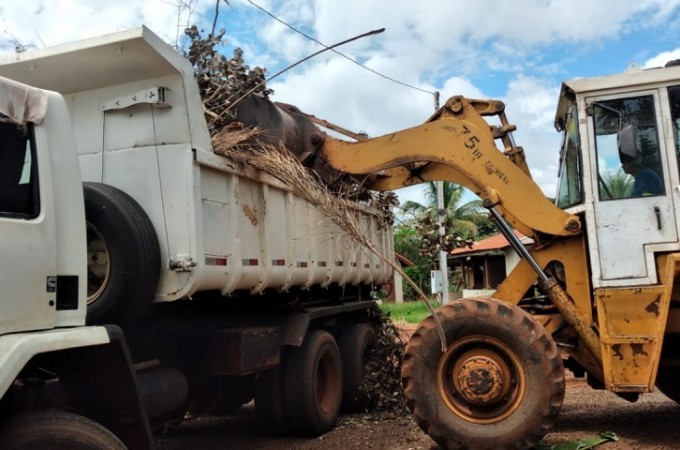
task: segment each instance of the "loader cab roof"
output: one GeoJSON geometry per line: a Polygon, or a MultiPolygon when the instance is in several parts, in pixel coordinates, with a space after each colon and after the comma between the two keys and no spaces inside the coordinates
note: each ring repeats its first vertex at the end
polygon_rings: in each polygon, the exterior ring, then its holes
{"type": "Polygon", "coordinates": [[[648,87],[673,83],[680,83],[680,65],[670,65],[676,61],[672,61],[667,67],[659,67],[647,69],[641,69],[637,67],[631,67],[625,72],[618,74],[597,77],[581,78],[566,81],[562,83],[555,119],[555,126],[558,131],[562,131],[562,125],[570,106],[577,96],[586,95],[590,93],[604,94],[628,90],[632,91],[648,87]]]}

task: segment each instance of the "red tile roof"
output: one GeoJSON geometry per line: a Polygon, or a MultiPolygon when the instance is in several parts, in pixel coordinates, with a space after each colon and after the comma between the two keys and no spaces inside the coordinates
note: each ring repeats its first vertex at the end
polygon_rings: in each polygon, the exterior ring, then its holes
{"type": "MultiPolygon", "coordinates": [[[[486,252],[503,249],[509,246],[509,242],[501,233],[477,242],[473,243],[472,248],[466,246],[461,248],[454,249],[450,254],[453,255],[461,255],[472,254],[480,252],[486,252]]],[[[531,243],[532,241],[517,230],[513,230],[514,234],[525,244],[531,243]]]]}

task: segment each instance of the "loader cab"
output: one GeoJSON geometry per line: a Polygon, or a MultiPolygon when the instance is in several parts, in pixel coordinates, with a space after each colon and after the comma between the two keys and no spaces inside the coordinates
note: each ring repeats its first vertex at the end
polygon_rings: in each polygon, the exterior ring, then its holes
{"type": "Polygon", "coordinates": [[[560,208],[582,215],[585,220],[592,271],[594,288],[636,285],[649,285],[658,283],[654,254],[680,250],[678,229],[680,205],[680,179],[678,161],[678,127],[680,123],[680,66],[631,72],[607,77],[575,80],[563,84],[555,125],[563,133],[558,190],[556,203],[560,208]]]}

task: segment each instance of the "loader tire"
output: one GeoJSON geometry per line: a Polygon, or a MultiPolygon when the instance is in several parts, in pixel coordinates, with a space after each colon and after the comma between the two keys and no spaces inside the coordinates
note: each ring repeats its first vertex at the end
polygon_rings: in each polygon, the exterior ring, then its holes
{"type": "Polygon", "coordinates": [[[366,370],[366,365],[377,345],[375,333],[369,324],[352,324],[345,329],[340,336],[338,343],[342,361],[343,371],[343,391],[342,410],[346,412],[364,412],[372,409],[374,405],[370,398],[361,388],[364,381],[366,370]]]}
{"type": "Polygon", "coordinates": [[[89,419],[75,414],[59,411],[43,411],[23,414],[11,418],[0,427],[0,447],[4,450],[41,450],[45,449],[56,450],[123,450],[127,448],[113,433],[101,425],[89,419]]]}
{"type": "Polygon", "coordinates": [[[441,321],[447,344],[446,352],[442,350],[435,319],[431,316],[423,321],[407,345],[403,366],[402,379],[407,405],[414,415],[417,423],[431,438],[444,448],[473,450],[504,449],[530,449],[547,433],[555,421],[564,399],[565,379],[563,364],[555,343],[542,327],[520,308],[494,299],[464,299],[438,308],[436,313],[441,321]]]}
{"type": "Polygon", "coordinates": [[[665,395],[676,403],[680,403],[680,358],[678,354],[678,350],[680,343],[680,336],[676,335],[666,335],[664,338],[664,343],[662,347],[662,351],[656,379],[656,387],[665,395]]]}
{"type": "Polygon", "coordinates": [[[320,330],[311,330],[306,337],[301,347],[291,347],[285,370],[285,390],[284,394],[286,411],[291,430],[297,434],[309,436],[320,436],[334,427],[341,408],[343,382],[341,357],[336,342],[330,333],[320,330]]]}
{"type": "Polygon", "coordinates": [[[104,184],[84,182],[85,212],[86,216],[88,256],[87,305],[87,324],[112,323],[125,326],[137,319],[150,309],[160,274],[160,248],[153,224],[141,206],[129,195],[118,189],[104,184]]]}

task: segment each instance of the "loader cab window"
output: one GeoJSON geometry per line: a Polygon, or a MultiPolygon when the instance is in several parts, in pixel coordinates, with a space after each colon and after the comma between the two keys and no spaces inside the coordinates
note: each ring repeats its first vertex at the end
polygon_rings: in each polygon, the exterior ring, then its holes
{"type": "Polygon", "coordinates": [[[680,86],[673,86],[668,88],[671,117],[673,128],[672,130],[675,147],[676,157],[678,164],[678,170],[680,174],[680,86]]]}
{"type": "Polygon", "coordinates": [[[37,170],[36,161],[31,138],[31,126],[18,126],[3,119],[0,114],[0,217],[31,218],[37,216],[39,209],[37,197],[37,170]]]}
{"type": "Polygon", "coordinates": [[[635,97],[592,102],[592,120],[594,121],[595,141],[597,156],[598,195],[600,200],[607,200],[664,195],[665,191],[660,153],[659,136],[653,95],[635,97]]]}
{"type": "Polygon", "coordinates": [[[579,204],[583,202],[581,168],[581,157],[580,140],[578,128],[578,122],[576,106],[574,104],[570,109],[564,122],[563,141],[560,155],[561,161],[559,172],[559,182],[556,203],[558,207],[564,209],[579,204]]]}

